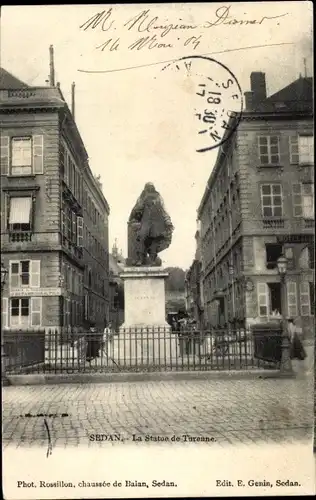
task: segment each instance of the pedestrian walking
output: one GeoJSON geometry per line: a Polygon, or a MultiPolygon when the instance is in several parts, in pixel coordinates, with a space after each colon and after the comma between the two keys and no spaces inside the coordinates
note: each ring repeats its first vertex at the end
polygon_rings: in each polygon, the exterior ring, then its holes
{"type": "Polygon", "coordinates": [[[299,330],[297,326],[296,326],[293,318],[288,318],[288,324],[287,326],[289,339],[290,341],[290,355],[291,359],[305,360],[303,359],[305,359],[307,355],[302,342],[299,335],[299,330]]]}
{"type": "Polygon", "coordinates": [[[90,326],[87,338],[87,346],[86,357],[87,361],[90,361],[100,355],[99,352],[101,347],[102,341],[102,335],[98,330],[98,329],[95,324],[96,323],[91,323],[90,326]]]}

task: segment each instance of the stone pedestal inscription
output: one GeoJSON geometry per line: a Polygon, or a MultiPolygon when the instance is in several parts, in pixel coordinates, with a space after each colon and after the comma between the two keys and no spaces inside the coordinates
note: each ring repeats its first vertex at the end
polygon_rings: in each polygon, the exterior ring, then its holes
{"type": "Polygon", "coordinates": [[[165,280],[169,274],[156,267],[130,267],[125,269],[121,276],[124,281],[125,315],[124,323],[120,330],[129,329],[134,329],[139,330],[145,328],[170,328],[165,319],[165,280]]]}
{"type": "Polygon", "coordinates": [[[171,362],[171,358],[176,359],[176,337],[172,334],[171,329],[165,318],[165,279],[169,275],[160,268],[144,266],[140,267],[127,267],[121,275],[124,282],[125,312],[125,320],[113,344],[113,357],[118,364],[147,365],[152,365],[171,362]]]}

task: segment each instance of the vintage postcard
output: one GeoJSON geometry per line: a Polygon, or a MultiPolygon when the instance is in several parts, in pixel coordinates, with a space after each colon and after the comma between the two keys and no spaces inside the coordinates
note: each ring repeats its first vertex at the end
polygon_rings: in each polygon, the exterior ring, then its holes
{"type": "Polygon", "coordinates": [[[313,4],[306,1],[261,2],[63,5],[24,5],[1,7],[0,123],[1,129],[1,339],[3,495],[6,500],[315,495],[314,379],[315,299],[314,219],[313,4]]]}

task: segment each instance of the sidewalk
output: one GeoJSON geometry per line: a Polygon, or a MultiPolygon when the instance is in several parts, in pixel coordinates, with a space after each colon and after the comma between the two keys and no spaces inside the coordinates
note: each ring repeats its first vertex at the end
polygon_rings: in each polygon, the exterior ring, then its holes
{"type": "Polygon", "coordinates": [[[36,386],[13,386],[3,388],[3,446],[47,446],[47,424],[49,428],[52,446],[69,447],[83,445],[93,447],[114,445],[108,436],[102,442],[92,441],[90,435],[101,434],[107,436],[119,435],[120,444],[132,443],[132,434],[142,437],[149,436],[168,438],[176,434],[183,441],[185,435],[213,440],[220,445],[230,445],[290,442],[311,440],[313,419],[313,380],[306,377],[295,379],[226,379],[131,382],[98,384],[71,384],[36,386]]]}

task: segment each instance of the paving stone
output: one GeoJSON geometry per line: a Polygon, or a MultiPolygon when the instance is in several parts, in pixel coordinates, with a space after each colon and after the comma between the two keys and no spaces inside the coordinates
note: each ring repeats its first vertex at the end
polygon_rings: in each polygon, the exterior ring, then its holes
{"type": "Polygon", "coordinates": [[[48,425],[53,446],[76,446],[83,444],[90,446],[110,446],[111,442],[89,442],[89,434],[119,434],[130,444],[133,433],[143,437],[147,435],[158,436],[187,435],[203,437],[214,437],[218,445],[247,443],[278,442],[288,442],[311,439],[313,420],[313,381],[307,377],[290,380],[280,379],[163,381],[75,385],[21,386],[3,387],[3,447],[39,445],[48,446],[48,437],[44,419],[48,425]]]}

